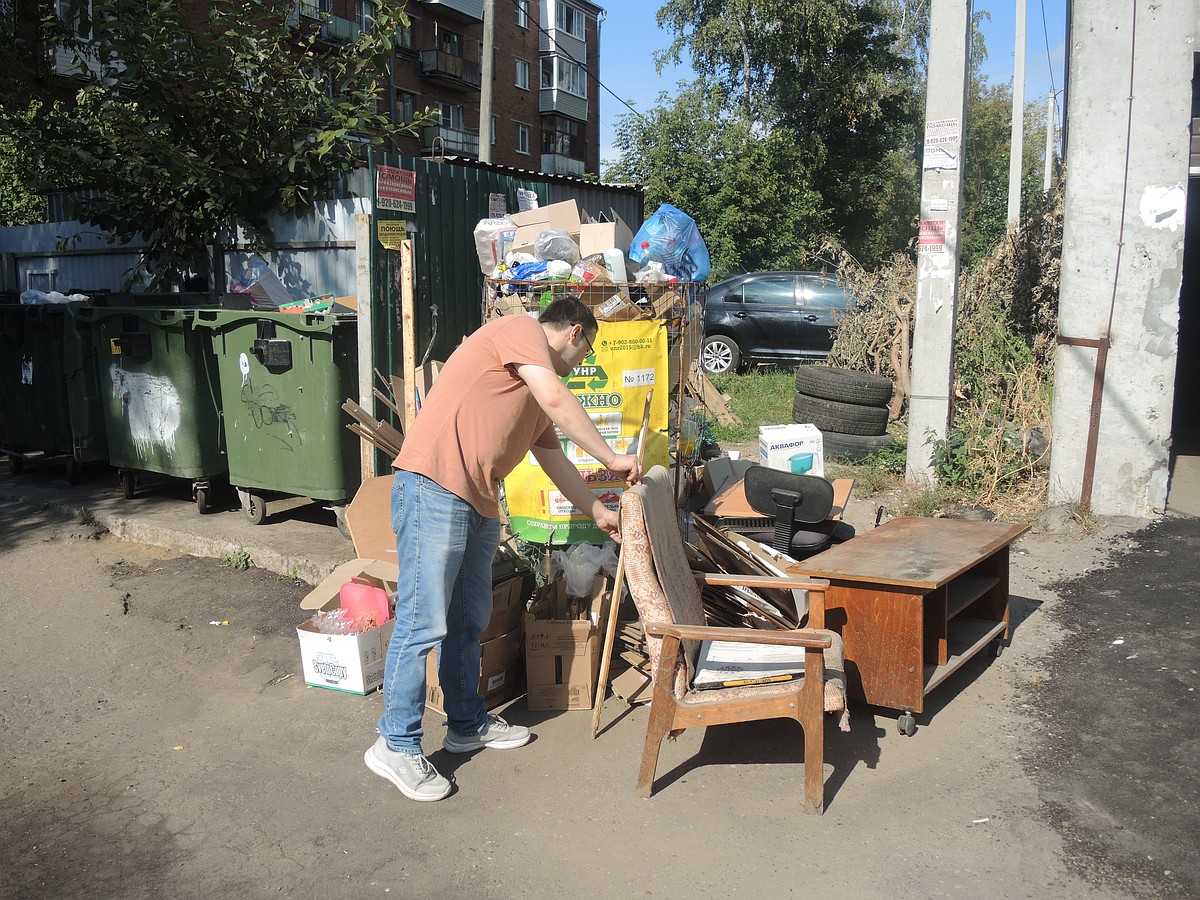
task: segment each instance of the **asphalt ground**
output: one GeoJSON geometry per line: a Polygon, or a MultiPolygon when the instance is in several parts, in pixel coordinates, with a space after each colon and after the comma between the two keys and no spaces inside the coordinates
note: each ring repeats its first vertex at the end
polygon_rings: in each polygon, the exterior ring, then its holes
{"type": "Polygon", "coordinates": [[[1095,879],[1161,885],[1165,893],[1200,897],[1200,658],[1200,518],[1165,517],[1128,536],[1128,548],[1112,554],[1107,564],[1080,577],[1048,586],[1061,600],[1047,614],[1061,625],[1066,636],[1044,660],[1049,676],[1030,691],[1029,710],[1041,723],[1038,751],[1026,757],[1028,770],[1040,788],[1044,814],[1061,834],[1079,866],[1095,879]]]}
{"type": "MultiPolygon", "coordinates": [[[[1068,870],[1098,896],[1200,897],[1200,725],[1195,704],[1200,668],[1195,607],[1200,570],[1200,519],[1170,516],[1102,541],[1101,564],[1080,576],[1062,579],[1058,562],[1073,553],[1070,537],[1036,529],[1019,542],[1014,556],[1014,646],[1000,661],[968,665],[962,678],[939,695],[917,738],[896,740],[892,712],[860,709],[851,742],[866,740],[886,749],[891,774],[910,777],[930,751],[943,761],[955,758],[963,779],[973,780],[990,770],[985,790],[1006,791],[1009,782],[992,780],[1007,751],[1022,766],[1037,797],[1027,808],[1062,840],[1057,855],[1068,870]],[[987,734],[1000,706],[1021,712],[973,751],[981,758],[970,765],[970,733],[987,734]],[[1018,687],[1006,699],[996,676],[1018,687]]],[[[0,472],[0,499],[106,529],[125,540],[216,560],[243,550],[258,568],[315,582],[355,553],[325,505],[297,498],[271,504],[265,525],[252,526],[240,512],[232,490],[214,492],[212,513],[201,516],[190,501],[190,485],[171,480],[144,484],[133,501],[122,498],[113,470],[94,466],[82,485],[69,486],[53,460],[31,463],[23,477],[0,472]]],[[[869,818],[874,778],[886,777],[894,808],[905,807],[890,776],[872,771],[882,760],[830,791],[834,799],[826,823],[859,810],[869,818]]],[[[1012,881],[995,896],[1040,896],[1038,888],[1064,887],[1063,896],[1079,894],[1048,875],[1026,885],[1034,893],[1020,893],[1012,881]]],[[[868,528],[874,507],[863,502],[855,525],[868,528]]],[[[1033,867],[1033,844],[1021,851],[1019,843],[1004,854],[1013,860],[1023,852],[1033,867]]],[[[829,749],[835,759],[847,753],[835,740],[829,749]]],[[[912,883],[898,895],[915,896],[912,883]]],[[[1019,826],[1007,838],[1023,836],[1019,826]]]]}

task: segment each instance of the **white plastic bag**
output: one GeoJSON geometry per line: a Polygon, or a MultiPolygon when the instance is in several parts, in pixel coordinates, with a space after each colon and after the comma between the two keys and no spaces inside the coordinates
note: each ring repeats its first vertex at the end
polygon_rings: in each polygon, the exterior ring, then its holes
{"type": "Polygon", "coordinates": [[[481,270],[485,274],[493,270],[503,260],[515,237],[517,228],[510,218],[505,217],[481,219],[476,226],[473,233],[481,270]]]}
{"type": "Polygon", "coordinates": [[[615,576],[617,561],[616,545],[612,543],[599,546],[584,543],[571,546],[568,550],[556,551],[553,555],[553,562],[562,570],[567,592],[570,597],[586,597],[590,595],[594,577],[602,571],[611,576],[615,576]]]}

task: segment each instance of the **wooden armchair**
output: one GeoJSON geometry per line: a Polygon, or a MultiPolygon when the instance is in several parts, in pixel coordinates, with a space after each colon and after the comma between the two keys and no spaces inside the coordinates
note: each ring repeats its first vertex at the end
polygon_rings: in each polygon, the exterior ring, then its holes
{"type": "Polygon", "coordinates": [[[824,591],[829,582],[778,577],[695,574],[689,570],[680,534],[670,476],[662,466],[655,466],[646,474],[643,483],[623,492],[620,510],[626,581],[645,628],[654,682],[649,722],[637,784],[638,796],[650,797],[662,739],[690,727],[774,718],[792,718],[801,724],[804,735],[805,781],[803,805],[807,812],[821,813],[824,807],[824,712],[842,712],[844,729],[848,731],[841,637],[824,628],[824,591]],[[801,679],[788,682],[698,691],[691,687],[701,640],[735,641],[762,644],[782,644],[805,647],[805,674],[801,679]],[[815,627],[791,631],[706,627],[698,579],[701,583],[803,589],[809,590],[809,620],[815,627]]]}

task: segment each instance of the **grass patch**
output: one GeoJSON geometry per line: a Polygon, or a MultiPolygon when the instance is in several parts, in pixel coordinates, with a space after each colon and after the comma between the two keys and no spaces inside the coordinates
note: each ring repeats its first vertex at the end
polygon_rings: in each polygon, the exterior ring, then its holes
{"type": "Polygon", "coordinates": [[[744,443],[757,441],[759,425],[792,423],[793,419],[793,404],[796,393],[794,369],[754,368],[743,374],[708,375],[715,388],[728,397],[731,410],[743,423],[735,426],[713,425],[713,436],[720,443],[744,443]]]}
{"type": "Polygon", "coordinates": [[[232,553],[223,553],[220,558],[220,564],[237,570],[242,571],[249,569],[253,564],[250,554],[243,548],[239,548],[232,553]]]}

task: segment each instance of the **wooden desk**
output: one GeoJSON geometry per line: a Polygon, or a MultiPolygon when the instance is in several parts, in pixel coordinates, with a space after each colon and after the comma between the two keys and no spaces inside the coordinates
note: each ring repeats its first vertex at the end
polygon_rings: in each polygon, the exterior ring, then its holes
{"type": "Polygon", "coordinates": [[[902,516],[788,568],[789,573],[829,579],[824,625],[844,636],[847,681],[852,694],[872,704],[902,710],[900,729],[910,735],[916,726],[910,713],[923,711],[923,697],[988,644],[1008,638],[1009,544],[1029,528],[1025,525],[902,516]]]}

